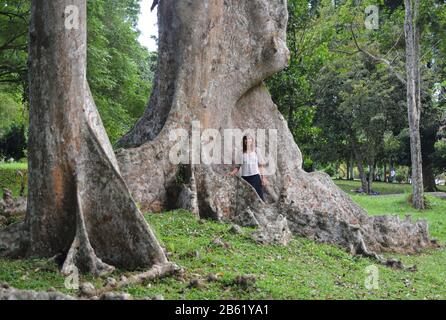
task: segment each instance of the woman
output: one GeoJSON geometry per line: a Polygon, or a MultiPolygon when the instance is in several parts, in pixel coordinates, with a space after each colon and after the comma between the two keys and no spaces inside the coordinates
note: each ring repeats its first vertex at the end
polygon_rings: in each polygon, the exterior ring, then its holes
{"type": "Polygon", "coordinates": [[[242,164],[234,168],[229,174],[231,176],[235,176],[241,169],[241,175],[243,179],[253,186],[262,200],[265,201],[263,190],[263,188],[267,183],[266,177],[264,175],[264,162],[260,155],[259,151],[255,146],[254,139],[249,135],[243,137],[243,159],[242,164]]]}

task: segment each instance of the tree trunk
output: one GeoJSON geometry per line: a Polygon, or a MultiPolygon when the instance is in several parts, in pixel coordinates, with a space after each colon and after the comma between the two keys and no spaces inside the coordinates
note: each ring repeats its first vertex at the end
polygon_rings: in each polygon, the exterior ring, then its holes
{"type": "Polygon", "coordinates": [[[354,180],[355,179],[354,172],[354,158],[351,154],[349,161],[350,161],[350,180],[354,180]]]}
{"type": "Polygon", "coordinates": [[[427,160],[423,160],[423,179],[424,191],[429,192],[434,192],[438,191],[437,184],[436,186],[435,176],[433,171],[433,167],[432,163],[427,160]]]}
{"type": "Polygon", "coordinates": [[[373,163],[371,164],[369,164],[369,168],[368,185],[368,194],[372,194],[373,190],[372,189],[373,182],[375,177],[375,164],[373,163]]]}
{"type": "Polygon", "coordinates": [[[347,159],[346,162],[346,180],[350,180],[350,159],[347,159]]]}
{"type": "Polygon", "coordinates": [[[363,192],[368,194],[369,192],[369,186],[368,184],[366,175],[363,164],[363,158],[357,145],[355,138],[352,138],[352,148],[357,164],[358,170],[360,175],[361,185],[363,192]]]}
{"type": "Polygon", "coordinates": [[[76,267],[82,271],[99,275],[110,272],[116,267],[133,270],[167,262],[162,249],[137,207],[120,173],[116,159],[93,100],[86,79],[86,0],[67,0],[51,1],[33,0],[31,13],[29,67],[30,72],[29,182],[29,194],[26,218],[22,225],[15,225],[0,234],[0,255],[13,256],[51,257],[61,254],[65,259],[62,271],[68,274],[76,267]],[[78,27],[68,28],[67,24],[79,22],[78,27]]]}
{"type": "MultiPolygon", "coordinates": [[[[260,227],[254,237],[260,241],[286,243],[292,233],[319,241],[337,244],[355,253],[368,255],[372,251],[413,252],[432,245],[424,222],[401,221],[395,217],[370,217],[333,183],[327,175],[320,173],[305,173],[302,169],[302,157],[284,118],[277,109],[263,83],[264,79],[286,67],[289,57],[286,42],[287,6],[284,0],[173,1],[164,0],[159,2],[159,52],[158,69],[150,102],[144,115],[135,126],[120,142],[122,149],[118,150],[117,155],[122,172],[135,199],[147,210],[161,211],[173,207],[187,208],[201,217],[260,227]],[[272,138],[265,142],[267,149],[277,151],[277,158],[268,157],[269,184],[266,189],[266,203],[262,202],[253,188],[242,179],[227,176],[234,158],[232,139],[224,139],[225,128],[242,130],[251,129],[277,130],[277,146],[272,138]],[[208,145],[209,141],[215,141],[214,150],[223,149],[230,152],[231,157],[225,162],[222,157],[210,164],[200,160],[200,146],[208,145]],[[213,140],[206,135],[204,129],[213,129],[213,140]],[[186,155],[181,164],[170,159],[186,155]],[[177,134],[182,136],[182,140],[175,139],[177,134]],[[180,168],[187,166],[186,174],[180,168]]],[[[241,143],[241,134],[236,141],[241,143]]]]}
{"type": "Polygon", "coordinates": [[[435,176],[433,168],[432,158],[435,152],[435,144],[437,140],[437,133],[439,129],[437,126],[427,126],[422,130],[421,134],[423,142],[422,148],[423,182],[425,192],[434,192],[438,191],[435,180],[435,176]]]}
{"type": "Polygon", "coordinates": [[[424,196],[421,147],[420,128],[421,106],[419,52],[419,33],[418,22],[419,0],[405,0],[405,20],[406,54],[407,91],[407,100],[410,135],[412,174],[413,200],[413,206],[418,209],[425,209],[424,196]]]}

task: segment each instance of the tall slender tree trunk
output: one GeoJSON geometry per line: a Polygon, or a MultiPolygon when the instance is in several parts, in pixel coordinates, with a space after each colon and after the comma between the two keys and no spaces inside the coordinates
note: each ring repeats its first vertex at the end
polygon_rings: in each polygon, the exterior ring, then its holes
{"type": "Polygon", "coordinates": [[[0,233],[0,255],[14,257],[22,256],[45,257],[61,256],[64,260],[62,271],[69,275],[76,267],[81,271],[99,275],[110,272],[116,267],[130,270],[149,267],[155,264],[166,264],[167,260],[157,240],[138,209],[120,173],[116,159],[93,100],[86,79],[87,20],[86,0],[33,0],[31,12],[29,63],[30,73],[29,185],[28,207],[25,222],[0,233]]]}
{"type": "Polygon", "coordinates": [[[360,152],[361,152],[358,148],[357,142],[356,142],[355,138],[352,138],[352,147],[353,151],[356,161],[360,177],[362,189],[364,193],[369,193],[369,186],[367,181],[367,177],[365,172],[363,162],[364,164],[364,160],[360,152]]]}
{"type": "Polygon", "coordinates": [[[373,162],[374,163],[369,163],[369,167],[368,184],[368,194],[371,194],[373,190],[372,187],[375,175],[375,163],[373,162]]]}
{"type": "Polygon", "coordinates": [[[413,206],[418,209],[425,209],[424,198],[421,144],[420,129],[421,107],[421,94],[419,52],[419,43],[420,31],[418,26],[419,4],[419,0],[405,0],[405,23],[404,27],[406,42],[406,62],[407,84],[407,101],[410,136],[412,175],[413,199],[413,206]]]}
{"type": "Polygon", "coordinates": [[[354,172],[354,157],[351,155],[349,160],[350,164],[350,180],[354,180],[355,179],[354,172]]]}
{"type": "Polygon", "coordinates": [[[434,192],[438,191],[437,184],[436,186],[435,176],[433,171],[433,167],[432,163],[427,161],[428,160],[424,160],[423,163],[423,180],[424,190],[427,192],[434,192]]]}
{"type": "Polygon", "coordinates": [[[424,192],[434,192],[438,191],[435,180],[434,167],[433,169],[432,157],[435,151],[435,144],[437,140],[437,133],[439,128],[437,126],[425,127],[422,131],[423,146],[422,147],[423,172],[424,192]]]}
{"type": "Polygon", "coordinates": [[[350,180],[350,159],[347,159],[346,164],[346,180],[350,180]]]}

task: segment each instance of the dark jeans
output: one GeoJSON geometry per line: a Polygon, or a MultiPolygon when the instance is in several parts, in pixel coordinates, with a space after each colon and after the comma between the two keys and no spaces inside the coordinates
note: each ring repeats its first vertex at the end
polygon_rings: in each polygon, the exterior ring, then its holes
{"type": "Polygon", "coordinates": [[[260,175],[258,173],[257,175],[251,176],[242,176],[242,178],[246,181],[252,186],[253,186],[260,197],[263,201],[265,201],[264,197],[263,188],[260,175]]]}

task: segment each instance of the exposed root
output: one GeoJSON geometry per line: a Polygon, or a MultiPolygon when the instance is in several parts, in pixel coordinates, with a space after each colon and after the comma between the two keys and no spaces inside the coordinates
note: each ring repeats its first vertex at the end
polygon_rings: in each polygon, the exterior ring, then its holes
{"type": "Polygon", "coordinates": [[[147,271],[127,277],[122,277],[119,282],[113,283],[109,283],[104,287],[96,291],[98,296],[108,292],[117,290],[127,286],[141,284],[158,279],[172,275],[182,270],[179,266],[173,263],[167,262],[168,263],[159,264],[155,265],[147,271]]]}
{"type": "Polygon", "coordinates": [[[416,271],[416,266],[407,266],[403,264],[400,260],[394,259],[386,259],[380,255],[375,252],[371,251],[367,248],[363,238],[360,230],[358,229],[356,233],[356,244],[355,253],[362,256],[372,259],[383,265],[391,268],[404,270],[411,271],[416,271]]]}
{"type": "Polygon", "coordinates": [[[5,229],[0,231],[0,257],[19,258],[25,256],[26,243],[28,236],[25,226],[25,223],[21,222],[22,223],[17,223],[10,226],[5,229]]]}
{"type": "Polygon", "coordinates": [[[7,218],[14,216],[24,216],[26,212],[27,200],[25,197],[13,198],[11,190],[5,189],[3,191],[4,194],[3,197],[0,201],[0,216],[7,218]]]}
{"type": "Polygon", "coordinates": [[[78,298],[53,290],[46,292],[40,292],[25,290],[20,290],[10,287],[6,284],[0,284],[0,300],[82,300],[91,299],[95,300],[99,299],[104,300],[126,300],[131,299],[131,296],[124,294],[112,292],[130,285],[141,284],[168,276],[177,273],[183,269],[172,263],[156,264],[149,270],[145,272],[133,275],[129,277],[122,277],[120,281],[108,281],[106,285],[102,288],[97,289],[91,288],[91,290],[80,290],[78,298]]]}
{"type": "Polygon", "coordinates": [[[78,237],[76,237],[62,267],[61,273],[68,276],[73,272],[73,270],[79,269],[83,272],[88,272],[92,273],[96,277],[102,276],[114,272],[115,268],[105,263],[95,255],[94,251],[89,242],[81,242],[78,237]]]}
{"type": "Polygon", "coordinates": [[[14,288],[10,288],[8,285],[2,284],[4,285],[0,285],[0,300],[75,300],[76,298],[55,291],[49,292],[39,292],[27,290],[19,290],[14,288]]]}
{"type": "Polygon", "coordinates": [[[79,193],[77,189],[77,224],[76,235],[62,268],[61,272],[65,275],[70,275],[76,267],[83,272],[88,272],[98,277],[113,272],[115,268],[105,263],[99,258],[96,255],[90,243],[90,242],[85,225],[85,218],[82,209],[82,205],[79,193]]]}
{"type": "Polygon", "coordinates": [[[253,188],[240,178],[228,178],[210,167],[202,166],[196,170],[196,181],[199,192],[199,217],[238,223],[243,226],[258,227],[257,231],[253,233],[253,238],[260,243],[278,243],[286,245],[292,239],[292,234],[312,239],[318,242],[333,244],[345,249],[354,255],[359,255],[370,258],[386,266],[413,271],[416,267],[406,266],[396,259],[385,259],[379,253],[385,252],[408,253],[416,253],[423,249],[437,246],[436,242],[429,238],[427,222],[421,221],[413,222],[408,219],[402,221],[396,216],[370,216],[339,189],[325,175],[317,174],[310,175],[302,173],[297,177],[290,178],[291,184],[286,183],[286,176],[284,187],[277,202],[265,203],[260,200],[253,188]]]}

